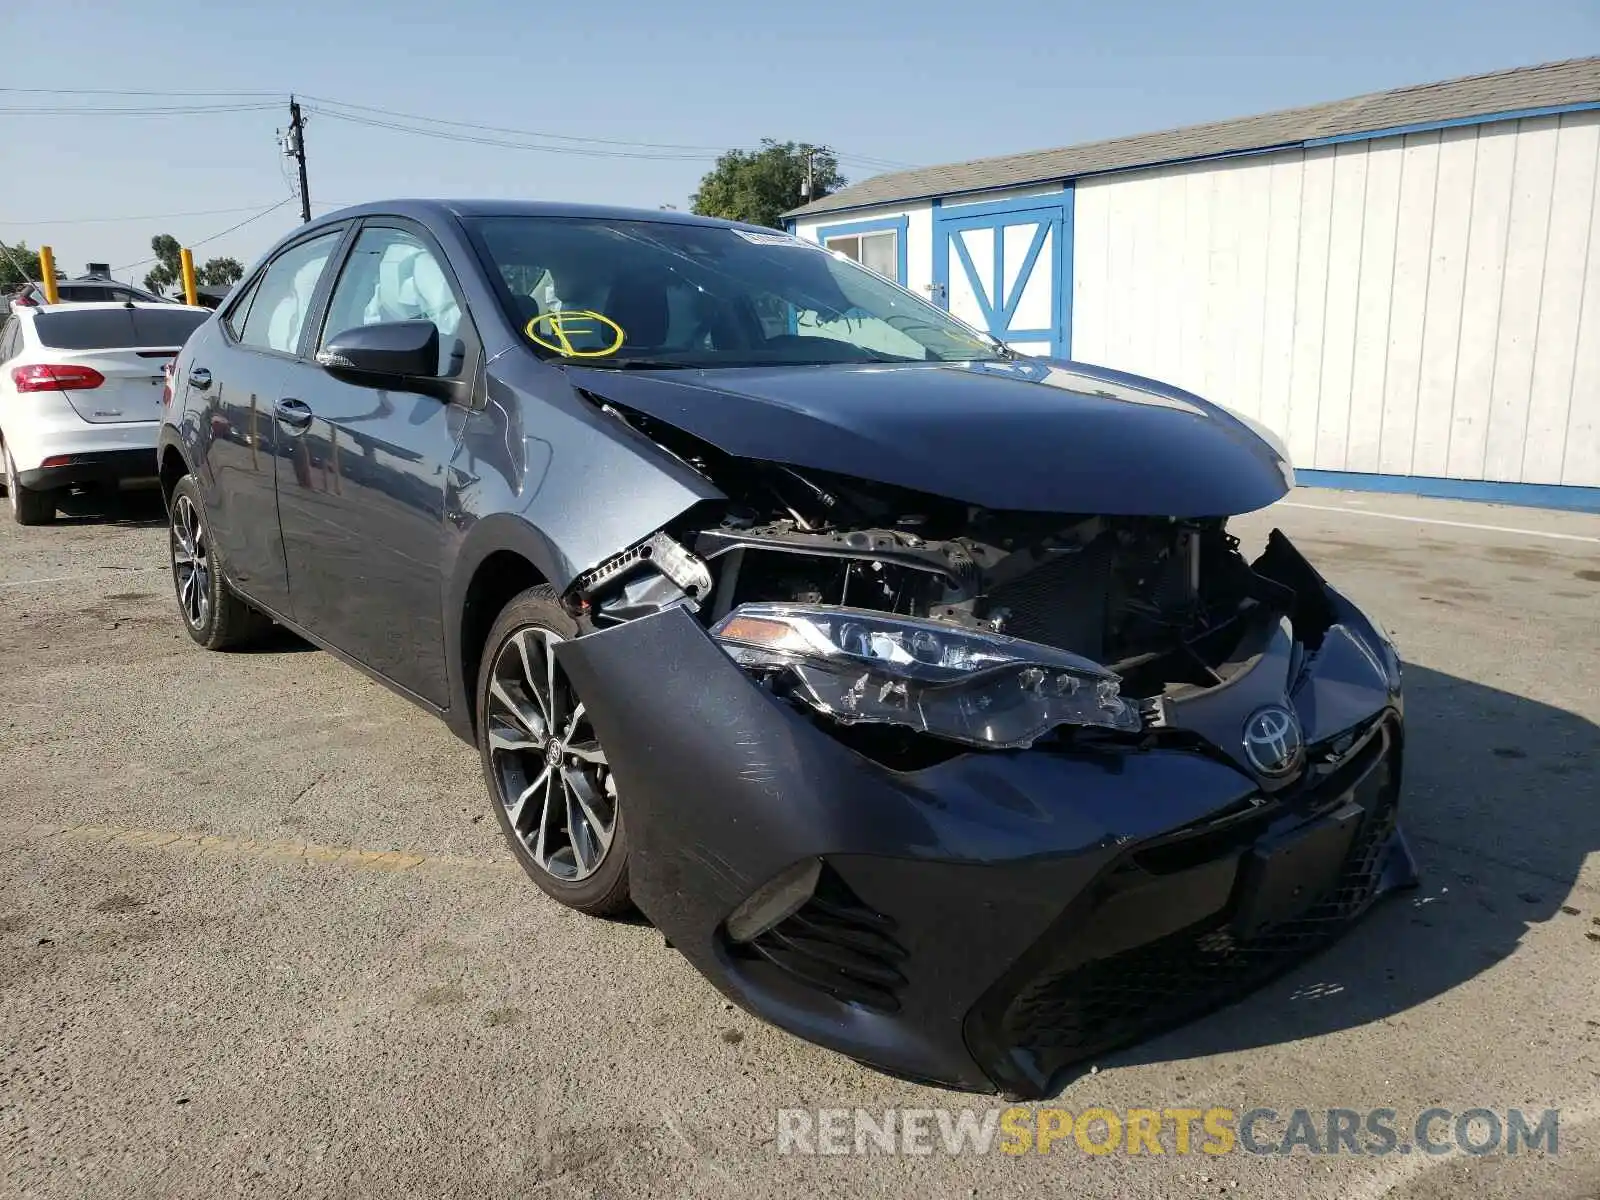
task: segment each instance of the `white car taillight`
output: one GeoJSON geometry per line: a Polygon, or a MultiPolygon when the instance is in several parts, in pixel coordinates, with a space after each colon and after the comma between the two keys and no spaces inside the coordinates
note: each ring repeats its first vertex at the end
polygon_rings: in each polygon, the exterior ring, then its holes
{"type": "Polygon", "coordinates": [[[11,375],[18,393],[46,392],[54,390],[67,391],[97,389],[106,382],[102,372],[89,367],[72,364],[61,365],[31,364],[12,368],[11,375]]]}

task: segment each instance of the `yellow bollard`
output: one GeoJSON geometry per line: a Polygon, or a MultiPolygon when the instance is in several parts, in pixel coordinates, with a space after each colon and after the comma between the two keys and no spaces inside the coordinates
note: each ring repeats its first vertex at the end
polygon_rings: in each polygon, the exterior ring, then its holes
{"type": "Polygon", "coordinates": [[[187,305],[194,306],[198,303],[196,279],[193,258],[191,250],[185,247],[180,250],[180,259],[182,279],[186,301],[187,305]]]}
{"type": "Polygon", "coordinates": [[[53,305],[60,302],[55,275],[55,268],[52,249],[48,246],[41,246],[39,250],[39,260],[42,286],[44,291],[47,303],[53,305]]]}

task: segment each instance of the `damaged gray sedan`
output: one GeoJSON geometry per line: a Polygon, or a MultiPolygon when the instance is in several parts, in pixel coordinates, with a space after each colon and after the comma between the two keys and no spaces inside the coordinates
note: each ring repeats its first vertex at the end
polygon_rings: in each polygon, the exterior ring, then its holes
{"type": "Polygon", "coordinates": [[[1073,363],[1021,357],[869,271],[785,234],[677,214],[516,203],[407,201],[343,210],[305,226],[272,250],[182,350],[158,448],[179,617],[196,643],[221,650],[280,622],[438,715],[480,750],[490,803],[520,864],[551,898],[597,916],[636,906],[730,999],[784,1028],[896,1075],[1021,1098],[1046,1094],[1087,1057],[1226,1002],[1328,943],[1415,868],[1396,823],[1403,740],[1400,661],[1386,636],[1277,533],[1247,562],[1226,519],[1274,503],[1293,483],[1281,447],[1224,409],[1159,383],[1073,363]]]}

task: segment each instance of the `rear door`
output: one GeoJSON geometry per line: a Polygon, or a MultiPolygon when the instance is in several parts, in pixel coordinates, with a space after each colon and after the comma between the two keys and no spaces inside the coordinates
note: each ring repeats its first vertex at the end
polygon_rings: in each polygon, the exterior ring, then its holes
{"type": "Polygon", "coordinates": [[[349,227],[324,228],[284,248],[242,289],[215,325],[208,326],[191,348],[176,386],[187,389],[184,413],[195,426],[185,434],[196,446],[195,457],[214,543],[220,547],[229,579],[252,599],[282,616],[294,618],[279,525],[275,487],[278,455],[294,455],[299,445],[283,436],[275,416],[275,404],[283,396],[327,268],[349,227]]]}
{"type": "Polygon", "coordinates": [[[90,423],[158,422],[162,416],[163,366],[175,357],[188,337],[209,317],[209,313],[176,307],[162,309],[118,306],[114,308],[64,308],[38,312],[33,321],[42,361],[99,373],[103,381],[97,387],[68,389],[63,393],[79,417],[90,423]]]}

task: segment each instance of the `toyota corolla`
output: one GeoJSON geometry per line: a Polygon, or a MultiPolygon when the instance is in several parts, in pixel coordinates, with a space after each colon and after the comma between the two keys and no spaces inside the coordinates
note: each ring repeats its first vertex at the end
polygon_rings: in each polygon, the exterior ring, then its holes
{"type": "Polygon", "coordinates": [[[196,643],[222,650],[279,622],[438,715],[479,750],[490,804],[519,863],[551,898],[597,916],[636,906],[729,998],[782,1027],[891,1073],[966,1089],[1041,1096],[1087,1057],[1228,1001],[1324,945],[1415,869],[1396,822],[1403,742],[1400,661],[1383,633],[1277,532],[1248,560],[1227,521],[1283,497],[1294,475],[1273,437],[1216,405],[1161,383],[1070,362],[1023,357],[868,270],[784,233],[684,215],[521,203],[410,201],[350,208],[306,225],[273,249],[183,349],[158,449],[179,617],[196,643]]]}

